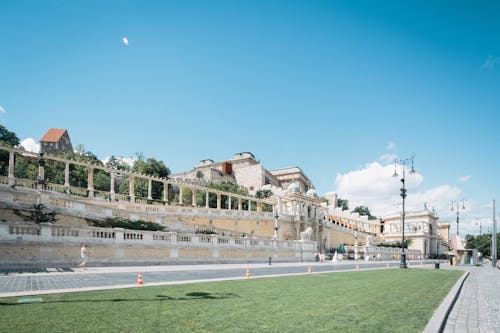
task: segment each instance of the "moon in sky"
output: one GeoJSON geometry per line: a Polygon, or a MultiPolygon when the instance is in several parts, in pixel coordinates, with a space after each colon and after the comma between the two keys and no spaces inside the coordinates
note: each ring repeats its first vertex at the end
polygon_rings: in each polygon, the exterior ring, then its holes
{"type": "Polygon", "coordinates": [[[127,37],[123,37],[122,39],[123,43],[127,46],[129,45],[129,42],[127,37]]]}

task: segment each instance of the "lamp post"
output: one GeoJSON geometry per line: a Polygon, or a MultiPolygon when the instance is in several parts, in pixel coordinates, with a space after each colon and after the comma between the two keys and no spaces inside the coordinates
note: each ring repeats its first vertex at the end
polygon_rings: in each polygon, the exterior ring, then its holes
{"type": "Polygon", "coordinates": [[[399,176],[396,169],[398,161],[402,166],[402,178],[400,179],[402,183],[401,191],[400,195],[402,199],[402,248],[400,268],[407,268],[405,249],[405,199],[407,195],[406,193],[407,191],[405,185],[405,166],[411,161],[411,167],[410,174],[415,174],[414,163],[414,157],[413,157],[401,160],[395,160],[394,171],[393,177],[397,177],[399,176]]]}
{"type": "Polygon", "coordinates": [[[460,209],[464,210],[466,209],[464,203],[464,198],[462,201],[462,207],[459,206],[459,202],[457,201],[453,201],[452,199],[451,210],[454,211],[455,209],[456,206],[457,219],[456,217],[457,229],[457,238],[459,235],[459,213],[460,209]]]}
{"type": "Polygon", "coordinates": [[[481,237],[482,235],[482,227],[481,220],[477,220],[476,223],[477,226],[478,224],[479,228],[479,233],[481,237]]]}
{"type": "Polygon", "coordinates": [[[493,224],[492,241],[491,252],[492,262],[492,267],[496,267],[497,259],[497,230],[496,221],[495,204],[495,200],[493,200],[493,224]]]}
{"type": "Polygon", "coordinates": [[[279,216],[278,211],[276,211],[274,217],[274,234],[273,239],[277,239],[278,237],[278,222],[279,216]]]}

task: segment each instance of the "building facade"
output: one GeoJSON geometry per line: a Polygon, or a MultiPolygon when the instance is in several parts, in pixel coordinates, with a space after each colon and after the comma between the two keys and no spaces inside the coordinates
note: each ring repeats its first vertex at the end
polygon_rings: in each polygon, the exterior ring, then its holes
{"type": "Polygon", "coordinates": [[[69,152],[73,152],[73,149],[69,135],[67,129],[60,129],[50,128],[39,141],[40,143],[40,152],[44,153],[53,154],[69,152]]]}
{"type": "MultiPolygon", "coordinates": [[[[436,257],[448,250],[448,239],[442,237],[448,234],[449,224],[445,223],[438,223],[438,216],[433,212],[426,210],[419,212],[405,213],[405,224],[404,228],[405,240],[409,241],[408,249],[413,249],[420,250],[424,258],[436,257]]],[[[402,241],[402,223],[401,214],[396,214],[385,217],[381,221],[383,228],[383,235],[385,243],[396,243],[402,241]]]]}

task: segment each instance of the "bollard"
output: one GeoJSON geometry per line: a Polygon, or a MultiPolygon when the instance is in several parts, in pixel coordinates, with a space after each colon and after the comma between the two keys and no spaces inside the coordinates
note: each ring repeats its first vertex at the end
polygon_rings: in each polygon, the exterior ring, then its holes
{"type": "Polygon", "coordinates": [[[270,267],[272,263],[272,258],[271,255],[268,259],[268,263],[270,267]]]}
{"type": "Polygon", "coordinates": [[[439,262],[435,262],[435,269],[439,269],[440,267],[440,263],[439,262]]]}

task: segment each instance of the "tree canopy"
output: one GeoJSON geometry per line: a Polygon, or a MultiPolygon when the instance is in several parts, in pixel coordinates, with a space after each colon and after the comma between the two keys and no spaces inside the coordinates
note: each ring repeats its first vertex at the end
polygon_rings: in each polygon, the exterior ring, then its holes
{"type": "Polygon", "coordinates": [[[371,215],[369,208],[365,206],[358,206],[352,211],[357,213],[361,216],[368,216],[368,218],[369,220],[373,220],[377,218],[378,217],[374,217],[376,216],[371,215]]]}

